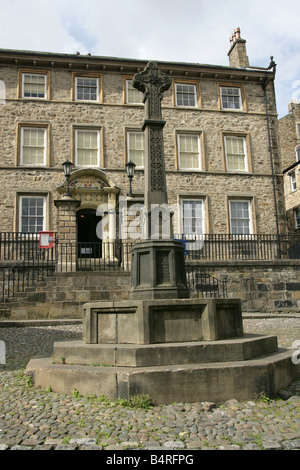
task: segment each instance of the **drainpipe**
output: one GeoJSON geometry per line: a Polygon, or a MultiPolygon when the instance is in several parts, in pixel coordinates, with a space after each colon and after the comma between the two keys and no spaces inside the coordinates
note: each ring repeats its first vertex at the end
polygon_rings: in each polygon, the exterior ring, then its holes
{"type": "MultiPolygon", "coordinates": [[[[269,145],[270,160],[271,164],[272,176],[273,189],[275,209],[276,226],[278,243],[278,258],[281,259],[281,248],[278,217],[277,203],[276,190],[274,170],[273,157],[272,146],[271,141],[270,126],[269,119],[268,106],[266,89],[267,87],[268,75],[266,75],[265,79],[262,85],[263,91],[264,89],[264,94],[266,113],[267,125],[269,145]]],[[[273,61],[271,56],[271,62],[269,68],[273,67],[274,73],[276,65],[273,61]]]]}

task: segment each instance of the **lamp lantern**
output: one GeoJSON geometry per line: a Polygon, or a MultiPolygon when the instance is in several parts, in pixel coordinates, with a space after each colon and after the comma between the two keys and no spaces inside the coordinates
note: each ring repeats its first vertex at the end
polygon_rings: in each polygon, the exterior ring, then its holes
{"type": "Polygon", "coordinates": [[[129,196],[132,196],[132,178],[133,180],[136,164],[130,160],[131,161],[127,162],[125,166],[126,166],[127,175],[129,179],[130,186],[129,191],[129,196]]]}
{"type": "Polygon", "coordinates": [[[63,165],[64,173],[67,183],[66,196],[69,196],[69,179],[71,175],[71,171],[73,164],[73,163],[68,160],[61,165],[63,165]]]}

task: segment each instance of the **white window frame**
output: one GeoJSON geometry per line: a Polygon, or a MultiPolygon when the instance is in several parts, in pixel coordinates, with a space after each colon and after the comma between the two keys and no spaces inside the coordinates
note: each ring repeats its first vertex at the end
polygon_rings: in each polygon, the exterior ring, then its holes
{"type": "Polygon", "coordinates": [[[22,98],[27,99],[47,100],[47,74],[43,73],[42,73],[22,72],[22,98]],[[25,76],[27,75],[32,77],[35,76],[40,76],[44,77],[44,95],[43,97],[35,96],[25,96],[25,76]]]}
{"type": "MultiPolygon", "coordinates": [[[[225,153],[226,163],[226,170],[229,172],[249,172],[248,163],[248,162],[246,136],[230,135],[225,135],[224,138],[225,153]],[[244,158],[244,169],[236,168],[229,168],[228,159],[228,148],[227,139],[235,139],[242,140],[243,144],[244,154],[243,152],[244,158]]],[[[237,156],[237,157],[242,155],[239,154],[231,154],[237,156]]]]}
{"type": "Polygon", "coordinates": [[[126,79],[126,104],[138,104],[140,105],[144,103],[143,101],[144,99],[144,94],[131,86],[132,82],[132,79],[126,79]],[[129,91],[133,91],[134,93],[134,98],[140,97],[139,98],[132,101],[129,98],[129,91]]]}
{"type": "Polygon", "coordinates": [[[295,225],[295,229],[300,229],[300,209],[299,207],[295,209],[294,210],[294,215],[295,225]]]}
{"type": "MultiPolygon", "coordinates": [[[[25,125],[21,127],[20,146],[20,165],[25,166],[46,166],[47,156],[47,128],[40,127],[36,127],[28,126],[25,125]],[[43,157],[43,163],[32,163],[24,162],[24,157],[23,153],[24,149],[24,132],[29,130],[34,131],[43,131],[44,135],[43,157]]],[[[34,145],[30,147],[34,148],[34,145]]]]}
{"type": "Polygon", "coordinates": [[[251,200],[243,199],[231,199],[228,201],[229,207],[229,214],[230,230],[230,234],[235,235],[241,235],[246,237],[246,236],[254,234],[253,233],[253,228],[252,207],[252,202],[251,200]],[[231,204],[233,203],[243,203],[243,204],[247,203],[248,205],[248,211],[249,217],[248,219],[244,218],[232,217],[232,209],[231,204]],[[249,232],[250,233],[234,233],[233,230],[233,220],[248,220],[249,222],[248,226],[249,232]]]}
{"type": "Polygon", "coordinates": [[[197,98],[197,88],[196,84],[190,83],[183,83],[177,82],[179,83],[175,83],[175,103],[176,107],[181,107],[196,108],[198,107],[197,98]],[[185,93],[189,95],[193,95],[195,104],[179,104],[178,101],[178,96],[179,94],[183,94],[185,93]],[[178,91],[178,87],[180,87],[181,86],[185,87],[184,86],[193,88],[193,92],[189,91],[184,92],[182,91],[178,91]]]}
{"type": "Polygon", "coordinates": [[[296,171],[293,172],[289,175],[290,177],[291,191],[294,192],[297,190],[297,182],[296,171]]]}
{"type": "Polygon", "coordinates": [[[298,147],[297,146],[295,150],[296,156],[296,162],[300,162],[300,146],[299,146],[298,147]]]}
{"type": "MultiPolygon", "coordinates": [[[[186,171],[202,171],[202,162],[201,151],[200,134],[179,132],[177,135],[178,157],[178,169],[181,170],[186,171]],[[189,155],[189,153],[186,149],[185,151],[181,149],[181,145],[180,141],[182,137],[190,137],[197,138],[198,154],[198,165],[199,166],[191,168],[193,167],[184,166],[182,162],[183,158],[182,159],[183,153],[189,155]]],[[[190,152],[191,155],[195,152],[190,152]]]]}
{"type": "Polygon", "coordinates": [[[187,239],[190,238],[192,239],[196,237],[205,235],[206,226],[205,219],[206,216],[205,211],[205,198],[182,198],[180,207],[181,209],[181,214],[180,218],[181,224],[181,232],[187,239]],[[191,224],[186,224],[185,219],[189,218],[197,220],[196,215],[194,218],[196,207],[192,208],[192,217],[187,217],[186,211],[189,209],[185,209],[185,204],[189,203],[200,203],[202,211],[202,218],[201,225],[196,226],[196,230],[189,233],[185,232],[186,225],[190,225],[191,224]],[[197,227],[200,227],[200,231],[197,231],[197,227]]]}
{"type": "MultiPolygon", "coordinates": [[[[75,129],[75,157],[74,162],[75,160],[75,166],[79,168],[96,168],[100,167],[100,130],[98,129],[86,129],[79,128],[75,129]],[[94,166],[94,164],[79,164],[78,161],[78,132],[89,133],[93,132],[97,133],[97,162],[94,166]]],[[[84,149],[88,150],[92,149],[86,148],[84,149]]]]}
{"type": "Polygon", "coordinates": [[[145,142],[144,133],[140,131],[139,131],[129,130],[131,131],[127,131],[127,161],[131,161],[136,164],[136,169],[144,169],[145,161],[145,142]],[[131,135],[135,136],[138,135],[142,137],[143,139],[143,149],[134,149],[130,148],[130,137],[131,135]],[[143,153],[143,165],[137,165],[134,155],[132,154],[132,150],[133,152],[138,151],[142,151],[143,153]]]}
{"type": "MultiPolygon", "coordinates": [[[[89,76],[81,75],[83,76],[75,76],[75,101],[84,102],[93,102],[91,103],[99,102],[99,77],[89,76]],[[95,99],[79,98],[78,97],[78,80],[80,79],[85,79],[96,80],[96,87],[92,87],[95,88],[96,88],[96,97],[95,99]]],[[[91,88],[91,86],[86,86],[86,88],[91,88]]]]}
{"type": "MultiPolygon", "coordinates": [[[[234,111],[241,110],[243,109],[242,94],[241,88],[240,87],[230,86],[220,86],[220,92],[221,108],[224,110],[234,111]],[[234,106],[235,107],[227,106],[229,107],[224,106],[223,101],[223,97],[230,97],[230,95],[224,95],[222,92],[226,90],[238,90],[239,103],[239,107],[238,108],[234,106]]],[[[238,95],[231,95],[233,97],[238,95]]]]}
{"type": "MultiPolygon", "coordinates": [[[[24,234],[29,233],[37,233],[40,231],[44,231],[46,228],[46,196],[40,195],[28,194],[26,195],[24,194],[19,196],[19,231],[24,234]],[[23,229],[22,218],[23,218],[22,211],[23,203],[24,199],[42,199],[43,201],[43,222],[42,227],[41,227],[37,230],[34,231],[36,232],[26,232],[21,229],[23,229]]],[[[38,217],[36,213],[33,217],[33,214],[31,217],[37,219],[38,217]]],[[[30,213],[26,216],[30,218],[30,217],[30,213]]],[[[35,225],[36,226],[37,226],[36,222],[38,221],[36,219],[35,225]]]]}

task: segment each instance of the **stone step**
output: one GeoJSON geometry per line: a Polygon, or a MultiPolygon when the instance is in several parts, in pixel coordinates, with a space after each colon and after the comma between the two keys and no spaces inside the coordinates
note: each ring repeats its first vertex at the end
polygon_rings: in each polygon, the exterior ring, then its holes
{"type": "Polygon", "coordinates": [[[245,361],[239,361],[216,363],[204,363],[184,365],[140,367],[112,367],[92,365],[87,366],[62,364],[52,364],[52,358],[41,358],[31,359],[25,371],[33,377],[35,387],[43,389],[50,387],[53,392],[68,394],[72,394],[75,388],[82,396],[94,394],[98,396],[103,395],[110,400],[121,398],[127,399],[138,394],[148,394],[155,405],[179,402],[198,402],[207,401],[218,403],[234,398],[239,401],[244,401],[256,399],[263,394],[268,397],[274,397],[279,390],[287,386],[299,377],[299,366],[294,365],[291,359],[292,353],[289,349],[270,355],[245,361]]]}
{"type": "Polygon", "coordinates": [[[10,314],[10,309],[5,307],[0,306],[0,319],[4,319],[9,318],[10,314]]]}
{"type": "Polygon", "coordinates": [[[246,361],[257,357],[264,356],[277,352],[278,348],[277,340],[277,336],[266,336],[246,335],[243,337],[226,340],[174,343],[150,344],[143,345],[134,344],[87,344],[82,341],[58,342],[54,344],[54,350],[53,363],[61,363],[63,358],[64,364],[76,364],[81,365],[100,364],[112,366],[133,367],[168,366],[168,365],[185,364],[213,363],[237,361],[246,361]]]}

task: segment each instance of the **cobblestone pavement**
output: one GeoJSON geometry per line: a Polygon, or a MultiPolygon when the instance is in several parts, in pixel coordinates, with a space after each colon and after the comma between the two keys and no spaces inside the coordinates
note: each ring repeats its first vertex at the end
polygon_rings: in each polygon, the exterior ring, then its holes
{"type": "MultiPolygon", "coordinates": [[[[300,380],[292,384],[281,393],[282,397],[273,400],[263,396],[254,401],[239,402],[234,399],[218,405],[209,402],[195,403],[180,403],[142,408],[135,408],[123,402],[110,402],[104,397],[82,397],[75,392],[70,396],[46,390],[37,390],[32,387],[29,377],[24,375],[24,368],[33,355],[52,356],[54,342],[81,338],[82,326],[75,323],[50,326],[36,326],[0,327],[0,340],[6,343],[6,365],[0,365],[0,450],[44,450],[94,450],[108,450],[147,449],[152,451],[167,450],[203,450],[207,449],[244,450],[287,450],[300,449],[300,380]]],[[[300,339],[300,315],[296,317],[287,316],[267,318],[258,315],[253,318],[244,318],[244,331],[250,333],[276,334],[280,347],[291,347],[294,341],[300,339]]]]}

